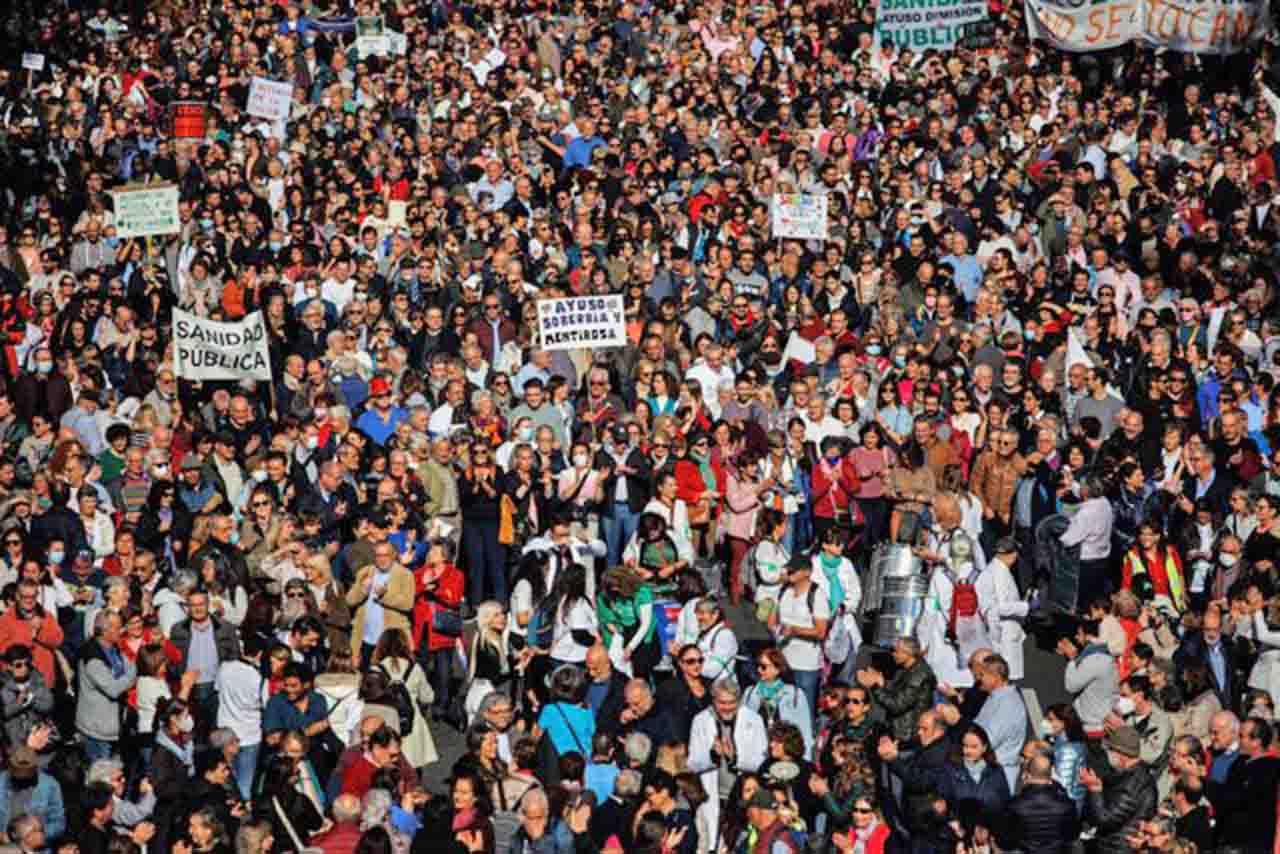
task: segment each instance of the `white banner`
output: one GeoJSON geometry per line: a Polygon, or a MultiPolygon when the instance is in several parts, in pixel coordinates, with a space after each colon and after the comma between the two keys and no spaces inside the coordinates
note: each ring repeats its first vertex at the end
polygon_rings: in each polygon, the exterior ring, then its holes
{"type": "Polygon", "coordinates": [[[828,199],[826,194],[778,194],[773,197],[771,209],[772,237],[779,238],[826,240],[828,232],[828,199]]]}
{"type": "Polygon", "coordinates": [[[1113,48],[1137,40],[1159,48],[1199,54],[1233,54],[1268,34],[1272,27],[1268,0],[1099,0],[1086,4],[1079,0],[1026,0],[1028,34],[1033,39],[1040,39],[1059,49],[1074,52],[1087,52],[1113,48]]]}
{"type": "Polygon", "coordinates": [[[627,342],[624,313],[623,295],[608,295],[537,300],[538,310],[540,346],[545,350],[589,349],[625,346],[627,342]]]}
{"type": "Polygon", "coordinates": [[[166,185],[162,186],[116,191],[112,193],[117,237],[124,239],[179,233],[181,227],[178,211],[179,193],[177,186],[166,185]]]}
{"type": "Polygon", "coordinates": [[[175,308],[173,312],[177,372],[180,377],[193,380],[252,379],[271,381],[272,377],[266,327],[260,312],[254,312],[239,322],[219,322],[205,319],[175,308]]]}
{"type": "Polygon", "coordinates": [[[22,57],[22,69],[30,71],[39,72],[44,70],[46,60],[44,53],[24,53],[22,57]]]}
{"type": "Polygon", "coordinates": [[[294,88],[292,84],[278,82],[255,76],[251,83],[246,112],[251,116],[275,122],[287,121],[290,115],[294,88]]]}
{"type": "Polygon", "coordinates": [[[883,39],[890,39],[901,48],[951,50],[963,36],[967,25],[989,19],[987,0],[880,0],[877,13],[877,44],[883,39]]]}

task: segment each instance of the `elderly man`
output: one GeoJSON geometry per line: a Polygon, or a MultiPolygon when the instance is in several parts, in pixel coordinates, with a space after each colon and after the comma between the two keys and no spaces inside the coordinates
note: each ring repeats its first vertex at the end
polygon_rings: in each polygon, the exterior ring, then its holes
{"type": "Polygon", "coordinates": [[[948,758],[949,745],[946,736],[947,724],[937,712],[930,710],[912,718],[915,722],[909,725],[920,748],[909,755],[902,755],[903,739],[881,736],[877,746],[878,756],[887,765],[891,774],[901,782],[900,813],[908,829],[914,833],[924,831],[930,824],[933,804],[948,758]]]}
{"type": "Polygon", "coordinates": [[[709,826],[718,829],[721,805],[729,796],[732,782],[739,773],[756,771],[765,762],[768,739],[764,721],[758,714],[741,705],[740,689],[732,679],[721,679],[712,686],[712,706],[699,713],[693,720],[689,743],[689,770],[699,774],[708,797],[709,826]]]}
{"type": "MultiPolygon", "coordinates": [[[[1089,767],[1081,769],[1080,778],[1087,791],[1085,814],[1086,820],[1097,828],[1097,844],[1100,851],[1128,851],[1128,837],[1139,833],[1141,823],[1155,815],[1158,800],[1156,782],[1141,759],[1141,736],[1131,727],[1123,726],[1108,734],[1105,741],[1106,756],[1112,770],[1104,788],[1103,779],[1089,767]]],[[[1274,791],[1270,800],[1274,805],[1274,791]]]]}
{"type": "Polygon", "coordinates": [[[891,656],[898,667],[892,678],[887,681],[881,672],[872,667],[857,671],[857,682],[872,692],[873,705],[891,725],[896,739],[903,742],[910,740],[915,730],[915,722],[920,713],[931,710],[937,681],[932,671],[924,660],[919,642],[913,638],[902,638],[895,643],[891,656]]]}
{"type": "Polygon", "coordinates": [[[632,679],[626,684],[624,696],[625,705],[620,715],[621,731],[624,735],[631,732],[641,732],[648,736],[654,745],[663,745],[676,740],[675,731],[669,712],[657,706],[653,692],[647,681],[640,679],[632,679]]]}
{"type": "Polygon", "coordinates": [[[385,630],[400,629],[407,633],[412,631],[411,621],[415,595],[415,583],[413,575],[398,562],[395,546],[386,540],[375,545],[373,564],[358,569],[355,580],[347,594],[347,603],[354,611],[352,627],[353,654],[360,666],[367,667],[375,646],[385,630]]]}
{"type": "Polygon", "coordinates": [[[975,721],[987,733],[996,756],[1008,779],[1010,791],[1014,791],[1020,770],[1021,751],[1026,739],[1027,711],[1020,692],[1009,682],[1009,664],[1000,655],[989,655],[984,659],[978,678],[987,697],[975,721]]]}

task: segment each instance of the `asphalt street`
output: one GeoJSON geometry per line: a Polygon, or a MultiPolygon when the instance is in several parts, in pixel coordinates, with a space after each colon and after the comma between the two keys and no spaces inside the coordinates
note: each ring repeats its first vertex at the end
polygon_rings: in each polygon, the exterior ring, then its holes
{"type": "MultiPolygon", "coordinates": [[[[1053,638],[1039,638],[1029,633],[1025,646],[1025,676],[1023,687],[1028,697],[1040,706],[1041,710],[1049,705],[1070,698],[1063,686],[1064,660],[1052,650],[1053,638]]],[[[429,791],[444,792],[453,765],[465,752],[464,736],[456,730],[441,723],[432,725],[432,731],[440,757],[438,762],[424,769],[423,780],[429,791]]],[[[750,609],[740,607],[729,609],[728,619],[740,638],[749,641],[767,639],[768,635],[764,626],[756,621],[750,609]]],[[[1033,708],[1032,715],[1038,716],[1033,708]]]]}

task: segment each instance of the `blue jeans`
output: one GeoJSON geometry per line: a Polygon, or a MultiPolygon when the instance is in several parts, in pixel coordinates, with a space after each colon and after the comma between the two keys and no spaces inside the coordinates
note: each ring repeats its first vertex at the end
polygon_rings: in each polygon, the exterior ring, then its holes
{"type": "Polygon", "coordinates": [[[463,520],[463,545],[467,560],[469,579],[467,598],[473,608],[488,598],[506,604],[508,599],[506,557],[507,548],[499,542],[499,520],[463,520]],[[486,581],[489,592],[486,596],[486,581]]]}
{"type": "Polygon", "coordinates": [[[117,742],[99,740],[86,735],[84,738],[84,752],[88,766],[99,759],[109,758],[116,752],[117,742]]]}
{"type": "Polygon", "coordinates": [[[433,651],[426,648],[426,638],[425,633],[418,657],[419,663],[427,677],[435,695],[432,707],[432,713],[435,718],[447,719],[452,714],[450,706],[450,693],[453,657],[455,653],[453,648],[433,651]]]}
{"type": "Polygon", "coordinates": [[[611,511],[602,515],[600,520],[607,549],[607,566],[612,567],[621,565],[623,551],[636,532],[641,514],[632,512],[627,502],[616,502],[611,506],[611,511]]]}
{"type": "Polygon", "coordinates": [[[805,696],[809,704],[811,717],[815,715],[821,671],[793,670],[792,675],[796,686],[805,696]]]}
{"type": "Polygon", "coordinates": [[[242,799],[251,801],[253,794],[253,784],[256,772],[257,762],[261,744],[247,745],[241,744],[239,752],[236,757],[234,771],[235,780],[242,799]]]}

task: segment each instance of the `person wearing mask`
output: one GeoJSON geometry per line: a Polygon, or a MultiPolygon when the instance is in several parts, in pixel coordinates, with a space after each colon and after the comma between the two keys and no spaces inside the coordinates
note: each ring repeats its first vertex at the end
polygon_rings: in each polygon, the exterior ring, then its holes
{"type": "Polygon", "coordinates": [[[654,470],[644,453],[632,440],[628,428],[619,424],[609,431],[608,439],[601,450],[597,452],[595,465],[603,477],[603,506],[601,522],[608,551],[608,566],[617,566],[621,561],[622,550],[637,530],[640,516],[648,502],[652,491],[651,483],[654,470]]]}

